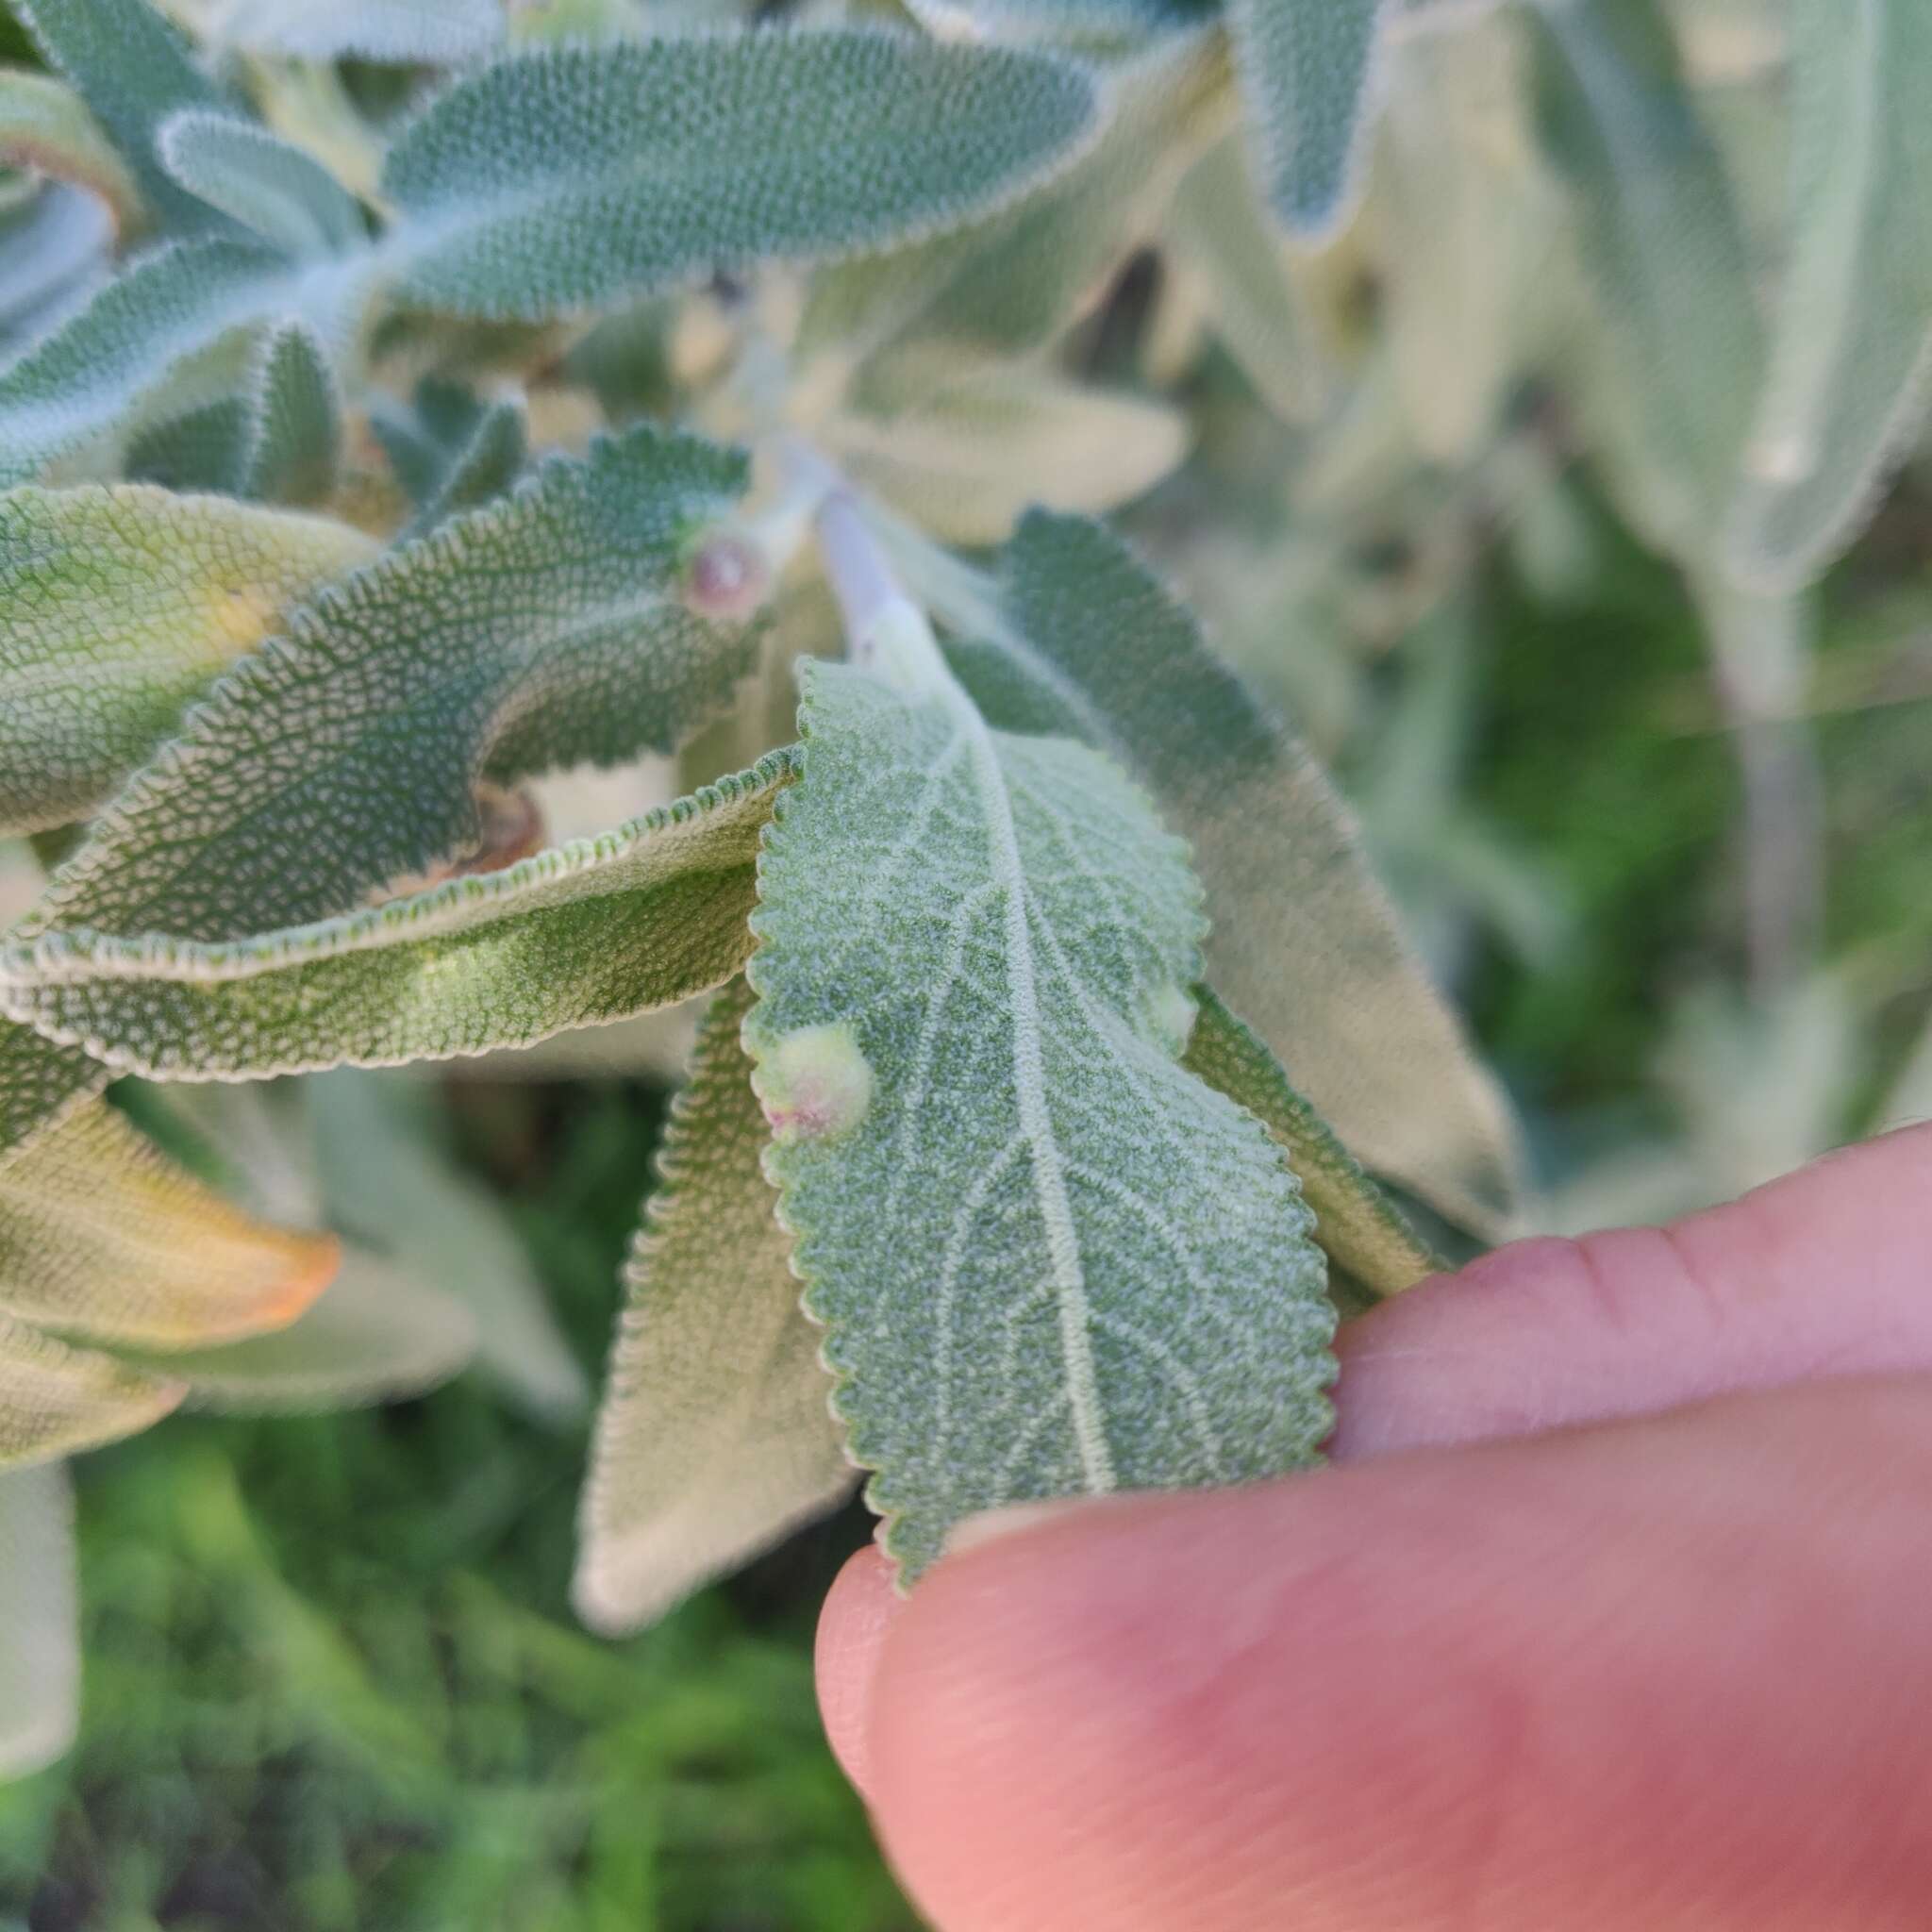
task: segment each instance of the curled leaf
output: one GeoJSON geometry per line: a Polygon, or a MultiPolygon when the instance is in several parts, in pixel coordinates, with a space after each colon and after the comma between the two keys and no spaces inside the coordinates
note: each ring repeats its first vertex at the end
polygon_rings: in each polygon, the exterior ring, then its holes
{"type": "Polygon", "coordinates": [[[819,1336],[799,1308],[800,1286],[759,1161],[769,1137],[739,1032],[752,997],[741,979],[715,996],[700,1027],[687,1089],[674,1104],[660,1160],[662,1178],[625,1272],[625,1296],[582,1507],[575,1600],[586,1620],[604,1631],[630,1630],[651,1620],[705,1581],[739,1564],[836,1502],[856,1480],[829,1408],[832,1379],[819,1359],[819,1336]]]}
{"type": "Polygon", "coordinates": [[[0,1476],[23,1466],[46,1462],[141,1431],[178,1406],[186,1392],[185,1385],[158,1365],[154,1374],[97,1351],[75,1347],[4,1315],[0,1315],[0,1476]]]}

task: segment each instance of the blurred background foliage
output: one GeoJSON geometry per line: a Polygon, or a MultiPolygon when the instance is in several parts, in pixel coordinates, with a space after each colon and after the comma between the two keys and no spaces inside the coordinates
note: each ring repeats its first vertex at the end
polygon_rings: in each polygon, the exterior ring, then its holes
{"type": "MultiPolygon", "coordinates": [[[[1523,1112],[1539,1191],[1527,1219],[1556,1232],[1675,1213],[1734,1193],[1844,1139],[1932,1110],[1932,455],[1915,443],[1861,538],[1814,588],[1756,600],[1716,584],[1656,489],[1644,399],[1597,354],[1614,307],[1578,269],[1591,211],[1566,184],[1580,135],[1521,14],[1471,10],[1456,30],[1400,41],[1357,216],[1322,252],[1285,248],[1259,220],[1232,136],[1194,142],[1171,179],[1115,155],[1091,194],[1115,228],[1103,288],[1029,364],[1030,381],[1081,386],[1003,405],[1039,436],[1034,472],[1082,475],[1203,614],[1223,649],[1307,732],[1362,814],[1382,872],[1523,1112]],[[1068,399],[1103,391],[1104,418],[1068,399]]],[[[186,1419],[79,1463],[88,1686],[84,1735],[71,1759],[0,1793],[0,1927],[66,1928],[656,1927],[674,1932],[868,1932],[911,1924],[818,1737],[808,1663],[816,1602],[867,1524],[854,1507],[624,1644],[587,1637],[566,1604],[583,1424],[528,1419],[479,1374],[386,1410],[282,1421],[186,1419]]],[[[435,1113],[422,1128],[497,1204],[587,1378],[600,1372],[625,1247],[681,1048],[675,1019],[462,1069],[372,1076],[435,1113]]],[[[1775,0],[1672,0],[1661,13],[1737,214],[1753,289],[1774,282],[1790,253],[1789,8],[1775,0]]],[[[650,408],[640,368],[658,370],[665,398],[705,362],[704,316],[653,302],[570,344],[550,394],[531,394],[532,441],[575,435],[573,401],[650,408]]],[[[890,365],[872,372],[873,433],[846,425],[844,460],[915,508],[950,506],[968,542],[1002,534],[1007,471],[974,479],[972,437],[894,425],[890,365]]],[[[517,10],[520,32],[610,31],[740,11],[726,5],[558,0],[517,10]]],[[[1687,241],[1654,226],[1639,239],[1679,254],[1689,327],[1716,302],[1687,241]]],[[[345,81],[365,111],[408,95],[411,75],[350,66],[345,81]]],[[[1655,344],[1707,390],[1740,373],[1671,334],[1655,344]]],[[[622,815],[560,785],[544,796],[557,831],[622,815]]],[[[16,905],[39,877],[24,846],[2,855],[16,905]]],[[[687,755],[685,770],[741,762],[720,739],[687,755]]],[[[1025,291],[995,277],[976,289],[995,311],[1025,291]]],[[[1,14],[0,58],[32,58],[1,14]]],[[[625,809],[673,774],[642,773],[625,809]]]]}

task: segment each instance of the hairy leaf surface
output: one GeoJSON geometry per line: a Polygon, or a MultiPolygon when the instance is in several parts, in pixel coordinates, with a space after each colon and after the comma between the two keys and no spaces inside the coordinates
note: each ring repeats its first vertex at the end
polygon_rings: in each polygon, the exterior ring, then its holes
{"type": "Polygon", "coordinates": [[[710,1577],[734,1568],[836,1502],[856,1480],[829,1406],[833,1381],[819,1358],[819,1336],[799,1308],[800,1287],[759,1160],[771,1139],[739,1033],[752,998],[742,979],[717,994],[701,1024],[688,1087],[674,1104],[660,1158],[662,1190],[653,1197],[625,1274],[625,1294],[582,1507],[575,1601],[588,1623],[611,1632],[650,1622],[710,1577]]]}
{"type": "Polygon", "coordinates": [[[53,1034],[84,1041],[114,1064],[188,1079],[445,1058],[532,1043],[562,1029],[615,1020],[691,997],[728,980],[748,956],[758,835],[794,768],[791,753],[776,753],[757,767],[594,839],[576,841],[498,872],[457,878],[356,914],[230,942],[122,940],[83,931],[59,932],[14,948],[6,961],[8,1007],[53,1034]]]}
{"type": "Polygon", "coordinates": [[[143,255],[0,375],[0,486],[27,480],[51,459],[113,427],[188,358],[212,345],[227,332],[288,304],[291,293],[290,270],[283,259],[251,241],[206,240],[167,246],[143,255]]]}
{"type": "Polygon", "coordinates": [[[1264,192],[1274,211],[1292,235],[1308,242],[1323,242],[1341,228],[1353,208],[1370,124],[1381,88],[1380,58],[1387,0],[1230,0],[1229,24],[1264,192]]]}
{"type": "Polygon", "coordinates": [[[8,614],[0,639],[0,833],[58,825],[90,815],[174,726],[185,704],[235,658],[261,641],[278,612],[325,581],[374,557],[376,545],[359,532],[331,521],[255,508],[216,496],[182,496],[144,484],[52,490],[28,486],[0,496],[0,606],[8,614]]]}
{"type": "Polygon", "coordinates": [[[16,358],[80,304],[106,275],[114,237],[112,218],[105,204],[91,192],[54,178],[42,178],[31,192],[0,213],[0,367],[16,358]]]}
{"type": "Polygon", "coordinates": [[[50,66],[65,76],[109,136],[132,170],[148,203],[171,227],[184,233],[227,225],[207,204],[183,190],[159,164],[156,149],[159,126],[173,113],[185,108],[239,112],[198,67],[186,38],[158,8],[142,0],[14,0],[14,11],[23,19],[50,66]]]}
{"type": "Polygon", "coordinates": [[[77,94],[53,77],[19,70],[0,69],[0,164],[12,168],[33,168],[54,178],[88,190],[110,209],[116,228],[125,236],[142,226],[145,211],[132,174],[77,94]]]}
{"type": "Polygon", "coordinates": [[[1261,1120],[1283,1148],[1315,1218],[1314,1238],[1331,1259],[1331,1283],[1339,1270],[1371,1300],[1399,1292],[1444,1266],[1363,1170],[1327,1124],[1293,1086],[1268,1048],[1206,988],[1197,989],[1198,1012],[1182,1064],[1261,1120]]]}
{"type": "Polygon", "coordinates": [[[325,504],[335,491],[342,446],[341,401],[325,349],[310,329],[297,320],[274,327],[262,345],[248,407],[248,435],[241,453],[238,481],[241,494],[256,500],[300,506],[325,504]]]}
{"type": "Polygon", "coordinates": [[[1925,108],[1932,82],[1932,10],[1908,0],[1806,0],[1790,9],[1796,120],[1794,243],[1780,294],[1766,389],[1746,451],[1745,472],[1729,535],[1734,564],[1753,582],[1769,589],[1795,590],[1832,560],[1869,514],[1888,472],[1918,427],[1932,353],[1932,120],[1925,108]]]}
{"type": "Polygon", "coordinates": [[[77,1588],[70,1484],[64,1468],[53,1465],[0,1473],[0,1781],[26,1775],[61,1757],[72,1743],[77,1726],[80,1682],[77,1588]]]}
{"type": "Polygon", "coordinates": [[[1020,192],[1071,155],[1093,121],[1092,86],[1079,68],[1045,56],[865,31],[767,31],[544,51],[509,58],[457,83],[399,136],[384,166],[383,190],[403,217],[394,239],[404,295],[463,314],[536,319],[769,258],[818,258],[883,244],[980,214],[1020,192]]]}
{"type": "Polygon", "coordinates": [[[167,1158],[115,1109],[96,1102],[82,1108],[0,1171],[0,1313],[87,1341],[160,1350],[208,1344],[287,1325],[323,1291],[335,1273],[341,1253],[334,1238],[271,1227],[242,1213],[167,1158]]]}
{"type": "Polygon", "coordinates": [[[344,913],[376,887],[475,849],[481,830],[474,786],[584,761],[612,762],[648,748],[667,751],[723,703],[752,659],[754,626],[697,619],[676,599],[688,538],[724,511],[743,488],[743,458],[702,441],[643,426],[595,446],[587,460],[554,458],[512,497],[456,520],[326,590],[258,654],[242,660],[99,822],[90,844],[56,876],[36,925],[82,924],[96,932],[215,941],[344,913]]]}
{"type": "Polygon", "coordinates": [[[1392,908],[1370,871],[1354,821],[1305,747],[1211,653],[1192,618],[1106,528],[1079,518],[1029,515],[1004,554],[997,587],[939,586],[937,605],[962,643],[953,660],[993,724],[1025,732],[1065,731],[1113,752],[1150,785],[1168,820],[1190,840],[1208,891],[1209,977],[1256,1027],[1315,1106],[1364,1161],[1487,1239],[1506,1226],[1516,1190],[1519,1158],[1509,1112],[1402,935],[1392,908]]]}
{"type": "Polygon", "coordinates": [[[186,1391],[185,1385],[162,1369],[153,1374],[98,1351],[73,1346],[0,1313],[0,1477],[20,1467],[50,1461],[141,1431],[178,1406],[186,1391]]]}
{"type": "Polygon", "coordinates": [[[268,243],[292,257],[329,256],[360,243],[367,236],[356,201],[317,160],[260,125],[224,112],[192,108],[172,115],[158,132],[158,152],[164,166],[182,188],[268,243]]]}
{"type": "Polygon", "coordinates": [[[413,1277],[444,1291],[469,1308],[476,1323],[478,1365],[528,1412],[551,1422],[574,1416],[587,1407],[589,1385],[546,1304],[543,1288],[497,1200],[440,1150],[426,1095],[414,1091],[418,1083],[342,1069],[307,1080],[300,1089],[312,1136],[320,1190],[331,1219],[363,1247],[399,1262],[413,1277]]]}
{"type": "Polygon", "coordinates": [[[882,675],[816,663],[805,667],[806,774],[767,834],[752,982],[761,998],[743,1029],[775,1141],[769,1161],[839,1388],[838,1407],[905,1575],[914,1576],[940,1554],[949,1528],[969,1512],[1028,1497],[1238,1480],[1307,1463],[1327,1428],[1333,1317],[1295,1184],[1259,1124],[1178,1066],[1205,924],[1183,849],[1107,758],[1073,741],[993,733],[943,667],[923,622],[902,602],[875,640],[882,675]]]}

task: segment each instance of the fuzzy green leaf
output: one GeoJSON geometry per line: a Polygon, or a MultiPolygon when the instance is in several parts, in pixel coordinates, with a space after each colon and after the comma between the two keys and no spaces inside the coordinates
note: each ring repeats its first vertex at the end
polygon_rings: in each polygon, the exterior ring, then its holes
{"type": "Polygon", "coordinates": [[[162,1350],[213,1343],[284,1326],[308,1306],[331,1280],[341,1257],[334,1238],[275,1228],[243,1214],[163,1156],[112,1108],[97,1103],[81,1108],[0,1172],[0,1314],[89,1342],[162,1350]]]}
{"type": "Polygon", "coordinates": [[[455,65],[480,57],[501,42],[504,29],[503,0],[231,0],[221,10],[220,38],[226,44],[255,52],[310,61],[331,61],[346,57],[396,64],[455,65]]]}
{"type": "Polygon", "coordinates": [[[237,111],[196,64],[186,37],[147,0],[14,0],[14,6],[49,64],[69,81],[130,166],[147,202],[175,230],[185,233],[227,225],[205,202],[182,190],[159,164],[156,142],[162,122],[182,108],[237,111]]]}
{"type": "Polygon", "coordinates": [[[191,109],[172,115],[158,131],[157,151],[168,173],[183,189],[275,248],[292,257],[324,257],[341,253],[366,240],[366,230],[355,200],[317,160],[258,125],[220,111],[191,109]]]}
{"type": "Polygon", "coordinates": [[[415,1395],[460,1372],[475,1347],[475,1323],[461,1303],[376,1257],[351,1248],[328,1291],[291,1327],[225,1346],[150,1357],[129,1355],[131,1362],[179,1379],[191,1407],[249,1414],[302,1412],[372,1404],[415,1395]]]}
{"type": "Polygon", "coordinates": [[[800,1287],[759,1160],[770,1139],[739,1031],[752,999],[741,979],[715,997],[701,1026],[687,1089],[674,1104],[660,1159],[663,1179],[625,1272],[626,1293],[583,1502],[575,1598],[587,1622],[608,1632],[634,1629],[836,1503],[855,1480],[829,1407],[832,1380],[819,1358],[819,1336],[799,1309],[800,1287]]]}
{"type": "Polygon", "coordinates": [[[1388,898],[1370,872],[1354,821],[1304,745],[1211,654],[1192,618],[1103,525],[1036,512],[1005,551],[997,587],[937,586],[939,607],[961,642],[952,660],[992,723],[1009,730],[1067,732],[1112,752],[1149,785],[1167,818],[1192,844],[1213,925],[1207,957],[1211,981],[1244,1013],[1323,1114],[1366,1162],[1486,1239],[1500,1235],[1514,1205],[1519,1160],[1509,1111],[1403,937],[1388,898]]]}
{"type": "Polygon", "coordinates": [[[1661,546],[1686,556],[1702,553],[1731,496],[1738,459],[1758,386],[1762,346],[1741,230],[1722,162],[1687,87],[1669,24],[1653,0],[1555,0],[1525,11],[1533,35],[1543,144],[1566,179],[1580,217],[1585,267],[1595,289],[1593,335],[1600,332],[1604,388],[1590,410],[1626,510],[1661,546]]]}
{"type": "Polygon", "coordinates": [[[185,1385],[160,1369],[155,1374],[98,1351],[75,1347],[4,1315],[0,1315],[0,1476],[21,1467],[50,1461],[142,1430],[178,1406],[186,1391],[185,1385]]]}
{"type": "Polygon", "coordinates": [[[42,179],[30,194],[0,214],[0,367],[20,355],[74,309],[105,275],[113,241],[113,221],[105,205],[92,192],[58,180],[42,179]]]}
{"type": "Polygon", "coordinates": [[[1354,208],[1370,123],[1378,106],[1386,0],[1230,0],[1229,22],[1239,76],[1247,106],[1262,186],[1269,202],[1291,234],[1309,243],[1327,240],[1341,229],[1354,208]]]}
{"type": "Polygon", "coordinates": [[[112,427],[180,363],[233,329],[281,305],[289,291],[287,264],[254,243],[202,240],[150,252],[100,290],[94,298],[0,375],[0,485],[27,480],[51,459],[112,427]]]}
{"type": "Polygon", "coordinates": [[[552,1421],[575,1416],[588,1405],[587,1382],[546,1304],[543,1289],[498,1202],[436,1146],[436,1124],[408,1080],[346,1070],[316,1075],[300,1088],[313,1139],[318,1180],[330,1219],[363,1248],[398,1261],[412,1277],[441,1289],[467,1307],[476,1321],[478,1365],[534,1416],[552,1421]]]}
{"type": "Polygon", "coordinates": [[[60,1757],[70,1746],[77,1728],[80,1679],[77,1587],[71,1491],[65,1470],[54,1465],[0,1474],[0,1781],[24,1776],[60,1757]]]}
{"type": "Polygon", "coordinates": [[[108,1083],[108,1071],[77,1049],[53,1043],[22,1025],[0,1021],[0,1169],[40,1136],[50,1131],[88,1094],[99,1092],[108,1083]]]}
{"type": "Polygon", "coordinates": [[[677,601],[684,553],[692,532],[724,513],[743,488],[743,458],[705,441],[643,425],[577,459],[554,458],[513,496],[460,518],[326,590],[259,653],[238,663],[96,825],[91,842],[56,875],[35,928],[74,924],[103,933],[213,941],[331,917],[355,908],[372,890],[477,848],[476,781],[670,749],[722,705],[753,658],[754,626],[695,618],[677,601]]]}
{"type": "Polygon", "coordinates": [[[399,480],[417,508],[411,534],[426,530],[457,511],[476,507],[507,490],[522,469],[527,454],[526,407],[521,395],[505,395],[487,402],[459,384],[430,377],[418,385],[410,405],[384,402],[372,410],[371,425],[399,480]]]}
{"type": "Polygon", "coordinates": [[[815,662],[805,667],[806,774],[768,832],[751,978],[760,999],[743,1029],[775,1141],[768,1160],[839,1386],[837,1405],[908,1578],[938,1557],[951,1526],[968,1513],[1023,1498],[1239,1480],[1307,1464],[1328,1429],[1333,1316],[1294,1182],[1258,1123],[1179,1067],[1205,924],[1183,849],[1108,759],[1073,741],[993,733],[950,675],[917,614],[901,602],[873,633],[881,675],[815,662]]]}
{"type": "Polygon", "coordinates": [[[238,394],[193,406],[175,415],[136,427],[127,437],[120,469],[128,482],[155,484],[167,491],[183,494],[235,493],[239,489],[249,453],[254,426],[248,398],[238,394]]]}
{"type": "Polygon", "coordinates": [[[819,258],[879,245],[979,215],[1033,184],[1074,152],[1093,120],[1093,89],[1082,70],[1049,57],[999,48],[954,46],[873,31],[765,31],[542,51],[506,59],[455,84],[399,136],[384,166],[383,191],[401,217],[393,241],[403,295],[463,314],[537,319],[764,259],[819,258]]]}
{"type": "Polygon", "coordinates": [[[1102,298],[1125,253],[1154,233],[1174,178],[1223,120],[1224,69],[1212,36],[1198,32],[1168,37],[1108,71],[1101,99],[1105,122],[1091,146],[1058,176],[1010,208],[967,227],[829,270],[818,276],[800,337],[806,352],[823,351],[840,364],[907,354],[924,362],[937,345],[959,356],[1005,359],[1036,350],[1060,337],[1102,298]]]}
{"type": "Polygon", "coordinates": [[[242,495],[256,500],[301,506],[325,503],[334,493],[342,451],[342,408],[336,378],[323,345],[304,324],[291,320],[273,329],[262,343],[248,409],[249,436],[240,455],[238,485],[242,495]]]}
{"type": "Polygon", "coordinates": [[[540,854],[502,871],[452,879],[385,905],[314,924],[225,943],[127,939],[67,930],[13,948],[6,964],[8,1007],[51,1033],[85,1040],[111,1063],[189,1079],[446,1058],[529,1044],[566,1028],[596,1024],[687,999],[728,980],[748,956],[758,835],[794,768],[791,753],[776,753],[750,771],[600,836],[540,854]]]}
{"type": "Polygon", "coordinates": [[[1746,451],[1745,475],[1728,535],[1734,567],[1762,589],[1795,590],[1832,560],[1868,517],[1890,469],[1919,427],[1932,359],[1932,120],[1925,108],[1932,78],[1932,11],[1912,0],[1804,0],[1790,9],[1796,120],[1794,242],[1777,308],[1767,387],[1746,451]]]}
{"type": "Polygon", "coordinates": [[[1403,1291],[1444,1266],[1363,1170],[1319,1114],[1292,1086],[1268,1048],[1206,988],[1197,989],[1198,1014],[1182,1064],[1259,1118],[1283,1148],[1315,1218],[1314,1238],[1330,1258],[1332,1284],[1339,1271],[1368,1300],[1379,1299],[1403,1291]]]}
{"type": "Polygon", "coordinates": [[[133,484],[53,491],[28,486],[0,496],[0,604],[8,615],[0,641],[0,833],[56,826],[91,814],[175,724],[185,705],[242,652],[260,643],[278,611],[375,554],[375,544],[355,529],[325,520],[251,508],[221,497],[176,495],[152,486],[133,484]]]}
{"type": "Polygon", "coordinates": [[[0,164],[9,168],[32,168],[55,179],[88,190],[110,210],[115,227],[125,236],[142,226],[145,210],[132,175],[78,96],[53,77],[19,70],[0,69],[0,164]]]}

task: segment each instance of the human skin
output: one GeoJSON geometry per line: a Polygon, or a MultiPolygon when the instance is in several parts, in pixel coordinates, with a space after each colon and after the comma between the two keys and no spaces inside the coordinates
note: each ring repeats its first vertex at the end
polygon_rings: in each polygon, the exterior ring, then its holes
{"type": "Polygon", "coordinates": [[[1915,1127],[1838,1155],[1675,1227],[1520,1243],[1386,1304],[1343,1332],[1333,1469],[1233,1491],[1106,1499],[976,1520],[907,1602],[870,1550],[841,1573],[821,1619],[818,1671],[826,1728],[910,1894],[940,1932],[1843,1932],[1932,1926],[1932,1126],[1915,1127]]]}

